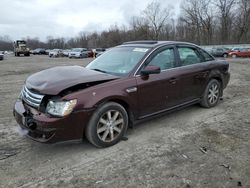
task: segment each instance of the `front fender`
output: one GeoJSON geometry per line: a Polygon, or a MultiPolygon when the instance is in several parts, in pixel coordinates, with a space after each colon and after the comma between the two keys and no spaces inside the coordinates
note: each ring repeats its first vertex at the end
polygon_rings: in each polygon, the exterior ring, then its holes
{"type": "Polygon", "coordinates": [[[121,79],[110,81],[75,92],[74,92],[63,97],[64,101],[65,100],[77,99],[77,105],[74,110],[78,110],[91,108],[95,108],[102,103],[106,102],[107,101],[122,101],[127,104],[132,111],[136,111],[137,107],[137,92],[130,93],[126,92],[126,89],[132,87],[136,87],[136,82],[135,78],[121,78],[121,79]]]}

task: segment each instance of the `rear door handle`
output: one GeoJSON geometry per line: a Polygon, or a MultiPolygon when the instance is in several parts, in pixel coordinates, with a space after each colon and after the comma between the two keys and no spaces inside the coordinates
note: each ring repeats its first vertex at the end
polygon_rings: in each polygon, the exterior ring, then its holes
{"type": "Polygon", "coordinates": [[[172,78],[168,81],[172,84],[176,84],[177,80],[176,78],[172,78]]]}

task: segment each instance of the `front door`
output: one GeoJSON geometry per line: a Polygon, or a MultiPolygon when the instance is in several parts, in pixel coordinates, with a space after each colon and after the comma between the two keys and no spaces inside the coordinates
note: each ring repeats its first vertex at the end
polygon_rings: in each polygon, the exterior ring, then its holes
{"type": "Polygon", "coordinates": [[[176,100],[178,89],[177,84],[178,86],[178,81],[175,75],[177,70],[174,69],[176,65],[176,58],[174,47],[163,47],[152,54],[149,58],[145,63],[144,67],[148,65],[152,65],[157,66],[161,68],[161,73],[157,74],[153,74],[146,76],[140,75],[136,77],[138,92],[139,117],[144,117],[162,111],[171,106],[175,106],[177,102],[176,100]]]}

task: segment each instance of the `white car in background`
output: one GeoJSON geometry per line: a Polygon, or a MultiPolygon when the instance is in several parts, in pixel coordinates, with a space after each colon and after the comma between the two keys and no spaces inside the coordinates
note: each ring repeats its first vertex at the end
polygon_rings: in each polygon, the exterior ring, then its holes
{"type": "Polygon", "coordinates": [[[3,60],[4,58],[4,52],[1,52],[0,50],[0,60],[3,60]]]}
{"type": "Polygon", "coordinates": [[[49,57],[61,57],[62,55],[62,50],[60,49],[54,49],[49,52],[49,57]]]}
{"type": "Polygon", "coordinates": [[[73,48],[69,53],[68,57],[71,58],[87,58],[88,56],[88,50],[85,48],[73,48]]]}
{"type": "Polygon", "coordinates": [[[62,54],[63,52],[63,56],[68,57],[70,52],[72,51],[70,49],[66,49],[64,50],[63,50],[62,54]]]}

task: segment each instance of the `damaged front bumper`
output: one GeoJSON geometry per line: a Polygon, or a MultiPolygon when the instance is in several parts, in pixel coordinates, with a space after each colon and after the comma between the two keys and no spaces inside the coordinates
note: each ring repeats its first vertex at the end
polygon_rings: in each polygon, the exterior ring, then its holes
{"type": "Polygon", "coordinates": [[[60,118],[50,117],[46,114],[42,113],[31,107],[25,104],[21,100],[17,100],[14,107],[13,113],[16,120],[18,124],[21,128],[27,132],[26,136],[36,141],[44,143],[53,143],[61,141],[80,139],[82,139],[84,134],[84,130],[94,110],[95,109],[84,110],[76,112],[73,112],[69,115],[65,117],[60,118]]]}

